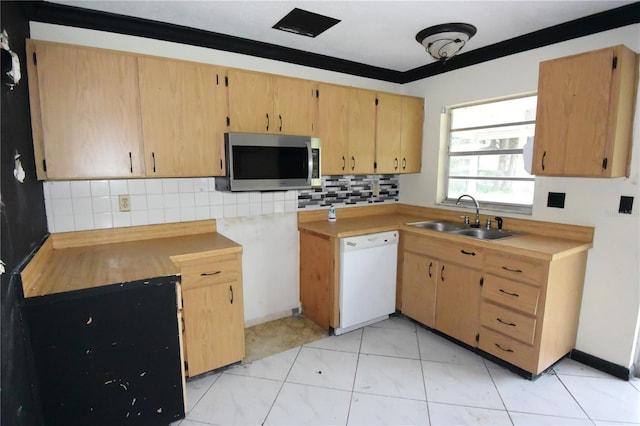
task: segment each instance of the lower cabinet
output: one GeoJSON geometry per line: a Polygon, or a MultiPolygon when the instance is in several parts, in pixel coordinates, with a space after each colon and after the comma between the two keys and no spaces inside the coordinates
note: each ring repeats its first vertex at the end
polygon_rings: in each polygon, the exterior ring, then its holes
{"type": "Polygon", "coordinates": [[[482,292],[479,341],[478,348],[533,374],[539,374],[572,350],[575,346],[586,262],[586,252],[575,253],[550,261],[514,255],[505,252],[487,251],[485,261],[485,282],[482,292]]]}
{"type": "Polygon", "coordinates": [[[404,256],[402,278],[402,313],[424,324],[459,340],[471,346],[476,346],[476,337],[478,330],[478,318],[481,283],[482,250],[463,244],[457,244],[421,236],[406,234],[403,240],[404,256]]]}
{"type": "Polygon", "coordinates": [[[219,256],[211,256],[196,260],[180,263],[182,279],[183,329],[184,348],[186,363],[185,368],[187,376],[194,376],[242,360],[245,354],[243,300],[241,254],[230,254],[219,256]]]}
{"type": "Polygon", "coordinates": [[[440,331],[470,346],[476,346],[476,338],[478,327],[478,319],[481,271],[444,261],[439,261],[438,266],[438,283],[436,299],[436,309],[435,328],[440,331]]]}
{"type": "Polygon", "coordinates": [[[587,255],[586,251],[569,252],[548,260],[533,252],[530,256],[466,244],[460,244],[428,236],[405,233],[402,240],[403,252],[401,310],[406,315],[457,340],[507,362],[530,375],[540,374],[572,350],[575,346],[587,255]]]}
{"type": "Polygon", "coordinates": [[[438,267],[437,260],[431,257],[419,255],[412,252],[405,252],[402,267],[403,268],[402,275],[403,279],[402,290],[402,313],[429,327],[435,327],[436,298],[436,291],[438,282],[436,278],[438,267]]]}

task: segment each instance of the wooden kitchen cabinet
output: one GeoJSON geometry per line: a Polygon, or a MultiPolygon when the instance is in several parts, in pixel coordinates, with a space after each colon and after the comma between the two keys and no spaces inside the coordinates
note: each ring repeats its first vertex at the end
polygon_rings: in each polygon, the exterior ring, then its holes
{"type": "Polygon", "coordinates": [[[416,173],[421,171],[422,141],[422,136],[424,109],[424,100],[420,98],[384,93],[378,93],[377,98],[376,127],[376,173],[388,174],[403,173],[416,173]]]}
{"type": "Polygon", "coordinates": [[[322,145],[322,175],[366,174],[374,172],[376,97],[376,92],[343,86],[320,83],[318,87],[319,92],[318,107],[318,132],[322,145]]]}
{"type": "Polygon", "coordinates": [[[339,239],[332,238],[306,231],[300,230],[299,236],[300,248],[300,299],[304,315],[324,329],[336,328],[340,325],[338,308],[339,292],[339,239]]]}
{"type": "Polygon", "coordinates": [[[349,140],[348,145],[347,168],[347,174],[365,174],[374,173],[375,151],[375,142],[376,92],[361,89],[351,88],[349,101],[348,122],[349,129],[348,134],[349,140]]]}
{"type": "Polygon", "coordinates": [[[481,282],[482,250],[466,244],[455,244],[417,235],[405,234],[403,245],[405,261],[402,277],[402,311],[408,310],[404,303],[409,301],[409,316],[452,337],[471,346],[476,346],[476,337],[478,330],[481,282]],[[428,302],[417,307],[418,314],[430,320],[434,316],[430,311],[435,308],[433,326],[411,315],[414,308],[411,301],[411,287],[415,285],[416,268],[423,275],[423,280],[435,280],[435,283],[429,283],[429,290],[423,290],[429,295],[423,299],[428,302]],[[411,264],[412,255],[407,265],[406,256],[413,253],[422,257],[422,265],[414,268],[411,264]]]}
{"type": "Polygon", "coordinates": [[[184,324],[184,339],[187,376],[194,376],[242,360],[245,354],[241,254],[229,254],[218,256],[209,256],[196,260],[185,262],[180,265],[184,324]]]}
{"type": "Polygon", "coordinates": [[[438,283],[436,299],[436,317],[435,328],[440,331],[472,347],[477,345],[476,337],[478,329],[478,319],[480,292],[481,271],[445,261],[439,261],[438,266],[438,283]]]}
{"type": "Polygon", "coordinates": [[[429,327],[434,328],[435,323],[437,280],[437,259],[405,251],[403,256],[402,273],[402,302],[401,309],[403,314],[429,327]]]}
{"type": "Polygon", "coordinates": [[[36,168],[38,179],[127,178],[144,176],[144,165],[136,57],[132,55],[106,50],[31,40],[27,40],[30,99],[36,168]]]}
{"type": "Polygon", "coordinates": [[[401,151],[401,169],[400,173],[417,173],[421,172],[422,149],[423,139],[424,107],[424,99],[416,97],[403,96],[402,101],[401,151]]]}
{"type": "Polygon", "coordinates": [[[401,165],[401,141],[402,119],[402,96],[386,93],[377,93],[376,121],[376,136],[375,153],[376,173],[389,174],[399,173],[401,165]]]}
{"type": "Polygon", "coordinates": [[[319,83],[318,88],[319,92],[318,103],[318,133],[322,144],[321,155],[321,171],[323,175],[341,175],[347,173],[349,122],[348,115],[350,91],[348,87],[323,83],[319,83]]]}
{"type": "Polygon", "coordinates": [[[480,328],[478,348],[508,362],[534,375],[538,375],[572,350],[575,346],[586,263],[586,251],[571,254],[549,261],[497,251],[487,251],[485,255],[484,282],[480,312],[480,328]]]}
{"type": "Polygon", "coordinates": [[[293,135],[315,135],[315,121],[317,106],[316,83],[309,80],[290,78],[261,73],[232,69],[228,70],[230,130],[234,132],[263,133],[271,133],[293,135]]]}
{"type": "Polygon", "coordinates": [[[633,116],[638,76],[638,62],[636,53],[622,45],[542,62],[539,68],[538,99],[532,172],[536,175],[600,177],[612,177],[629,176],[629,169],[633,116]]]}
{"type": "Polygon", "coordinates": [[[225,70],[214,66],[190,62],[144,56],[137,58],[138,67],[142,125],[145,152],[146,174],[149,177],[213,176],[225,175],[224,146],[224,134],[227,130],[227,90],[225,84],[225,70]]]}

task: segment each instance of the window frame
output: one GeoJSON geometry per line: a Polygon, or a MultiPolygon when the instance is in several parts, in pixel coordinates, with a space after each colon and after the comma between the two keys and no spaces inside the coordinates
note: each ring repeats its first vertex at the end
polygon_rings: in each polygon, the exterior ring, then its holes
{"type": "MultiPolygon", "coordinates": [[[[448,198],[449,185],[452,178],[450,174],[450,161],[452,157],[478,156],[502,154],[524,154],[524,148],[516,148],[493,150],[451,152],[451,138],[452,132],[485,129],[498,129],[512,126],[533,124],[535,129],[536,120],[530,120],[497,124],[452,129],[451,122],[451,112],[455,109],[489,104],[498,102],[537,96],[537,92],[530,92],[511,96],[484,100],[447,107],[443,107],[441,113],[444,117],[443,124],[444,129],[443,136],[446,140],[444,172],[443,198],[440,204],[451,206],[456,206],[457,198],[448,198]]],[[[485,210],[531,215],[534,201],[530,204],[504,203],[478,200],[480,207],[485,210]]],[[[456,176],[452,179],[481,180],[493,180],[518,182],[529,181],[534,182],[534,198],[535,196],[535,174],[528,177],[512,177],[508,178],[487,176],[483,177],[456,176]]]]}

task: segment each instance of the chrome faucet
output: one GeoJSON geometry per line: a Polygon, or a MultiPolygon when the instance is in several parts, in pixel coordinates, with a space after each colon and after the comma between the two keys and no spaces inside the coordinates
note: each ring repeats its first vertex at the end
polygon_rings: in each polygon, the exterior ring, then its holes
{"type": "Polygon", "coordinates": [[[475,224],[472,226],[479,229],[480,225],[479,204],[473,196],[466,194],[462,194],[457,200],[456,205],[459,205],[461,200],[463,197],[467,197],[471,199],[475,204],[476,209],[475,218],[475,224]]]}

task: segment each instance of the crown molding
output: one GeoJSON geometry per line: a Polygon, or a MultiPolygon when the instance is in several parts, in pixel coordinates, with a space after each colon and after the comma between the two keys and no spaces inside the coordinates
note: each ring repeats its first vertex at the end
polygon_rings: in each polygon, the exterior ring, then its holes
{"type": "Polygon", "coordinates": [[[436,62],[403,72],[369,65],[356,62],[218,33],[172,24],[41,1],[22,3],[28,20],[156,39],[248,55],[304,66],[384,81],[403,84],[506,56],[580,37],[640,22],[640,2],[634,3],[557,25],[457,55],[444,63],[436,62]]]}

